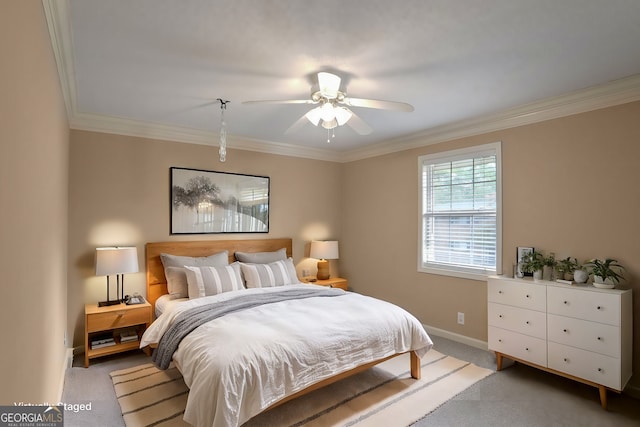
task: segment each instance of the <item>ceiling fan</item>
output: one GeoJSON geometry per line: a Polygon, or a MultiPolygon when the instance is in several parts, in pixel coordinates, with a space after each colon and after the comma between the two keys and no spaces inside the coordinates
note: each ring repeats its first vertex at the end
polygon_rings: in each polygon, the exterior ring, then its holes
{"type": "Polygon", "coordinates": [[[372,130],[370,126],[347,107],[358,107],[408,112],[415,110],[412,105],[401,102],[369,99],[348,97],[345,91],[340,91],[341,77],[328,72],[319,72],[317,76],[318,82],[318,90],[312,91],[310,99],[245,101],[242,104],[305,104],[318,105],[297,120],[285,133],[291,133],[297,130],[308,121],[315,126],[320,125],[328,131],[342,125],[347,124],[359,134],[364,135],[370,134],[372,130]]]}

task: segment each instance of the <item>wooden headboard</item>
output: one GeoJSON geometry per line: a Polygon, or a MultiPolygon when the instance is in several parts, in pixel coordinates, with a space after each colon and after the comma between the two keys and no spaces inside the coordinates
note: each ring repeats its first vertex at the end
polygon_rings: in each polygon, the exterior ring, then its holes
{"type": "Polygon", "coordinates": [[[168,293],[164,269],[160,256],[161,253],[184,256],[203,257],[226,250],[228,251],[230,263],[235,261],[235,252],[260,252],[275,251],[285,247],[288,258],[292,256],[292,239],[288,238],[281,239],[230,240],[150,242],[146,244],[146,269],[147,299],[155,309],[155,301],[161,296],[168,293]]]}

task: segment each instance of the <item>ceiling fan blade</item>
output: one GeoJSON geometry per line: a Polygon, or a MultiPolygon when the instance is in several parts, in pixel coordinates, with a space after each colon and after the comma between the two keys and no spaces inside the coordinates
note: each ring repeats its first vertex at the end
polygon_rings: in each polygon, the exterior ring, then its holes
{"type": "Polygon", "coordinates": [[[319,72],[318,75],[319,90],[322,95],[328,99],[333,99],[337,98],[339,89],[340,89],[341,78],[334,74],[326,72],[319,72]]]}
{"type": "Polygon", "coordinates": [[[358,116],[355,113],[351,112],[352,114],[350,118],[346,124],[350,126],[354,131],[361,135],[369,135],[372,131],[371,127],[363,120],[358,116]]]}
{"type": "Polygon", "coordinates": [[[303,115],[295,122],[285,131],[285,134],[292,134],[298,132],[305,124],[309,122],[307,118],[305,113],[305,115],[303,115]]]}
{"type": "Polygon", "coordinates": [[[315,104],[316,102],[310,99],[305,99],[307,100],[261,100],[243,101],[242,104],[315,104]]]}
{"type": "Polygon", "coordinates": [[[414,111],[414,107],[407,103],[392,101],[381,100],[367,99],[346,97],[344,100],[344,104],[355,107],[359,107],[379,109],[399,111],[406,112],[410,112],[414,111]]]}

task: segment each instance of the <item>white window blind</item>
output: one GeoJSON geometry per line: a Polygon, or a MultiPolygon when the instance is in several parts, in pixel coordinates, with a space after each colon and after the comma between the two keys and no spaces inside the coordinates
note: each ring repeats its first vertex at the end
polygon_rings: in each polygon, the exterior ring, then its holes
{"type": "Polygon", "coordinates": [[[495,274],[500,261],[500,144],[496,143],[463,150],[459,150],[420,157],[421,181],[421,244],[419,268],[422,271],[476,278],[486,277],[487,274],[495,274]]]}

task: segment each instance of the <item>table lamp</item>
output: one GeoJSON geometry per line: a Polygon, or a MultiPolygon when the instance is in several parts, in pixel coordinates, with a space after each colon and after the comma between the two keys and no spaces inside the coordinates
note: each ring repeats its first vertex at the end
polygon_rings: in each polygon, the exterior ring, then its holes
{"type": "Polygon", "coordinates": [[[310,249],[310,257],[313,258],[319,259],[317,266],[318,271],[317,274],[317,279],[322,280],[330,279],[329,263],[327,260],[339,258],[338,241],[312,241],[310,249]]]}
{"type": "Polygon", "coordinates": [[[107,300],[99,302],[98,305],[100,307],[118,304],[124,300],[124,273],[134,273],[139,271],[138,262],[137,251],[136,247],[104,247],[102,248],[96,248],[95,266],[96,276],[106,276],[107,280],[107,300]],[[109,293],[109,275],[116,275],[117,281],[117,298],[114,300],[110,300],[109,293]],[[122,286],[119,285],[122,280],[122,286]]]}

